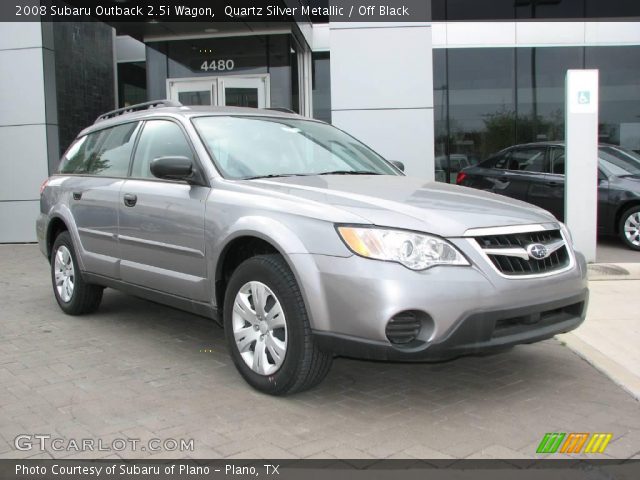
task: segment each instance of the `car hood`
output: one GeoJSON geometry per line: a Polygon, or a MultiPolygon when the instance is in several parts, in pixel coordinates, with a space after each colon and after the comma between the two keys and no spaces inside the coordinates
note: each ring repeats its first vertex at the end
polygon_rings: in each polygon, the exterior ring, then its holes
{"type": "Polygon", "coordinates": [[[251,180],[252,186],[305,200],[327,205],[346,211],[372,224],[428,232],[447,237],[461,236],[470,228],[540,223],[556,221],[552,214],[530,204],[480,190],[434,182],[428,182],[423,179],[405,176],[351,175],[329,175],[325,176],[298,176],[251,180]]]}

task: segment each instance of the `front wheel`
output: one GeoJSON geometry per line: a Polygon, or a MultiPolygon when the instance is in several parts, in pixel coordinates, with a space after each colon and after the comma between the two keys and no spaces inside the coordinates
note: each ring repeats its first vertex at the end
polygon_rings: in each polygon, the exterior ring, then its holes
{"type": "Polygon", "coordinates": [[[299,287],[293,274],[281,255],[261,255],[246,260],[233,272],[226,291],[223,312],[225,334],[235,366],[246,381],[257,390],[272,395],[284,395],[306,390],[318,384],[328,374],[332,361],[331,354],[321,351],[314,343],[306,310],[299,287]]]}
{"type": "Polygon", "coordinates": [[[635,250],[640,250],[640,206],[635,206],[623,213],[620,220],[619,229],[620,237],[627,246],[635,250]]]}
{"type": "Polygon", "coordinates": [[[65,231],[57,236],[52,247],[51,264],[51,277],[55,297],[61,309],[66,313],[72,315],[79,315],[95,311],[101,302],[103,291],[103,287],[85,282],[81,274],[78,264],[74,247],[69,233],[65,231]]]}

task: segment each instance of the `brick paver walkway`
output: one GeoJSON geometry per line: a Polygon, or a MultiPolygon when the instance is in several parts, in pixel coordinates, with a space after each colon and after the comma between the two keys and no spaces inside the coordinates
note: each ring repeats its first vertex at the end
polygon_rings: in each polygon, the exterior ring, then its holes
{"type": "Polygon", "coordinates": [[[287,398],[273,398],[256,393],[241,380],[227,355],[222,332],[212,321],[108,290],[98,313],[83,317],[65,316],[56,305],[51,290],[47,263],[34,245],[0,245],[0,457],[110,457],[258,457],[277,458],[304,457],[531,458],[545,432],[612,432],[614,437],[605,454],[615,457],[638,457],[640,446],[640,404],[556,340],[516,348],[510,352],[490,357],[466,358],[442,364],[394,364],[338,359],[326,380],[315,390],[287,398]],[[194,439],[194,452],[104,451],[77,455],[74,451],[48,452],[14,450],[15,435],[43,433],[66,439],[101,439],[107,444],[116,438],[194,439]]]}

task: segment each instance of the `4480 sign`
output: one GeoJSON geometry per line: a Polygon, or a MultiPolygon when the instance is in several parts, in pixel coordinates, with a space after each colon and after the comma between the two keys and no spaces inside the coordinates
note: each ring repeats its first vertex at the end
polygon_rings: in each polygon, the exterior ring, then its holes
{"type": "Polygon", "coordinates": [[[214,59],[212,60],[204,60],[200,65],[199,69],[202,71],[230,71],[235,69],[235,63],[233,59],[214,59]]]}

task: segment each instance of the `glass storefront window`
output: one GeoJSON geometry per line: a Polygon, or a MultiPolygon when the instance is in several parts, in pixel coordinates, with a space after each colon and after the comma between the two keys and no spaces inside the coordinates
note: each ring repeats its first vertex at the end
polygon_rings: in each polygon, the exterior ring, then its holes
{"type": "Polygon", "coordinates": [[[583,49],[576,47],[549,47],[545,48],[516,48],[516,79],[517,85],[516,96],[517,100],[516,143],[523,143],[539,141],[555,141],[564,139],[564,98],[566,69],[583,68],[583,49]]]}
{"type": "Polygon", "coordinates": [[[619,46],[607,47],[585,47],[585,67],[599,69],[599,138],[600,142],[615,144],[636,151],[640,151],[640,75],[640,46],[619,46]]]}
{"type": "Polygon", "coordinates": [[[464,155],[469,162],[474,164],[505,147],[513,144],[515,139],[515,111],[514,86],[515,69],[513,49],[496,49],[448,49],[447,56],[449,154],[464,155]]]}
{"type": "Polygon", "coordinates": [[[564,140],[564,97],[566,70],[574,68],[594,68],[600,70],[599,119],[599,142],[619,145],[634,151],[640,151],[640,84],[637,80],[640,73],[640,46],[608,46],[604,47],[573,47],[437,49],[433,52],[435,143],[435,176],[438,181],[451,182],[455,177],[455,170],[460,162],[475,163],[508,146],[531,142],[564,140]]]}
{"type": "Polygon", "coordinates": [[[314,52],[312,56],[312,89],[313,117],[320,120],[331,123],[331,100],[330,77],[330,56],[329,52],[314,52]]]}
{"type": "Polygon", "coordinates": [[[125,62],[117,64],[118,88],[118,94],[119,108],[140,103],[147,101],[146,78],[146,62],[125,62]]]}

